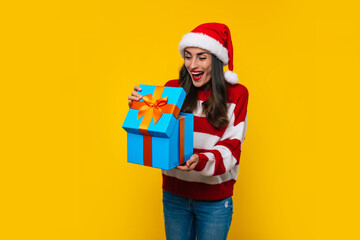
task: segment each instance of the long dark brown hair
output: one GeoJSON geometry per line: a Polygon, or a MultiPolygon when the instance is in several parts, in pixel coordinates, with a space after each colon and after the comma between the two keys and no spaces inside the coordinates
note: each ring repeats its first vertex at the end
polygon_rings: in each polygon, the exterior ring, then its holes
{"type": "MultiPolygon", "coordinates": [[[[207,119],[215,128],[219,129],[225,126],[230,122],[227,116],[227,87],[223,72],[223,62],[216,57],[215,55],[211,54],[212,58],[212,64],[211,79],[208,83],[200,88],[211,89],[211,94],[209,98],[202,103],[203,109],[203,113],[207,119]]],[[[180,86],[185,90],[187,94],[183,105],[181,111],[191,113],[197,108],[198,92],[198,88],[193,85],[191,77],[186,68],[184,64],[181,69],[179,74],[180,86]]]]}

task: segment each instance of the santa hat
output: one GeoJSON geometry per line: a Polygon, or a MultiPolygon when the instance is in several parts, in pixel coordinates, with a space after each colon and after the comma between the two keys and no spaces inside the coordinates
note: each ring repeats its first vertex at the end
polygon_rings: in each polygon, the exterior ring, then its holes
{"type": "Polygon", "coordinates": [[[189,33],[185,34],[180,42],[179,47],[179,52],[184,59],[184,51],[186,47],[196,47],[204,49],[209,51],[216,56],[223,62],[224,66],[228,65],[229,70],[224,73],[225,80],[232,84],[237,84],[238,80],[237,74],[233,72],[233,49],[230,32],[229,28],[225,24],[217,23],[206,23],[200,25],[193,30],[189,33]]]}

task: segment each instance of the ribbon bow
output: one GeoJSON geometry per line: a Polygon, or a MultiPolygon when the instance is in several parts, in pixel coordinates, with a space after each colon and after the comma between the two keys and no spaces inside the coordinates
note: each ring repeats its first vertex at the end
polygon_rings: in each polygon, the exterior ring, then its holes
{"type": "Polygon", "coordinates": [[[154,124],[156,124],[161,117],[163,113],[162,109],[161,107],[166,105],[167,104],[168,96],[155,100],[152,99],[152,95],[150,94],[143,96],[143,101],[146,103],[141,107],[139,109],[137,120],[138,120],[143,116],[147,114],[149,114],[149,116],[154,117],[154,124]]]}

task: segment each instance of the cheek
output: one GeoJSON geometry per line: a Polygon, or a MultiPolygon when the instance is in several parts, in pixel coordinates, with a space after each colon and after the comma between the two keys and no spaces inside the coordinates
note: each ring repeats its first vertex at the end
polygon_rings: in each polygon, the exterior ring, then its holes
{"type": "Polygon", "coordinates": [[[210,65],[206,70],[207,74],[211,76],[212,69],[210,65]]]}
{"type": "Polygon", "coordinates": [[[207,74],[210,74],[211,76],[212,65],[211,67],[211,62],[208,62],[205,67],[207,74]]]}
{"type": "Polygon", "coordinates": [[[185,65],[185,67],[188,73],[190,74],[189,66],[187,65],[185,65]]]}
{"type": "Polygon", "coordinates": [[[189,59],[185,58],[184,59],[184,64],[188,66],[191,64],[192,60],[192,58],[189,59]]]}

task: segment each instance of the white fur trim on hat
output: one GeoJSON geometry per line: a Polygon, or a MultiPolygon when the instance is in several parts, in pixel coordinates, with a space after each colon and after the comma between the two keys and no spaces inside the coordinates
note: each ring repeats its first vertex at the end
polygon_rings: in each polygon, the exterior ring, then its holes
{"type": "Polygon", "coordinates": [[[227,82],[231,84],[235,84],[238,83],[238,77],[236,73],[228,70],[229,71],[225,71],[224,73],[224,77],[227,82]]]}
{"type": "Polygon", "coordinates": [[[196,47],[204,49],[209,51],[216,56],[226,65],[228,64],[229,60],[228,54],[228,50],[219,42],[213,38],[201,33],[195,33],[192,32],[185,34],[180,42],[179,47],[179,51],[182,57],[184,58],[184,49],[187,47],[196,47]]]}

